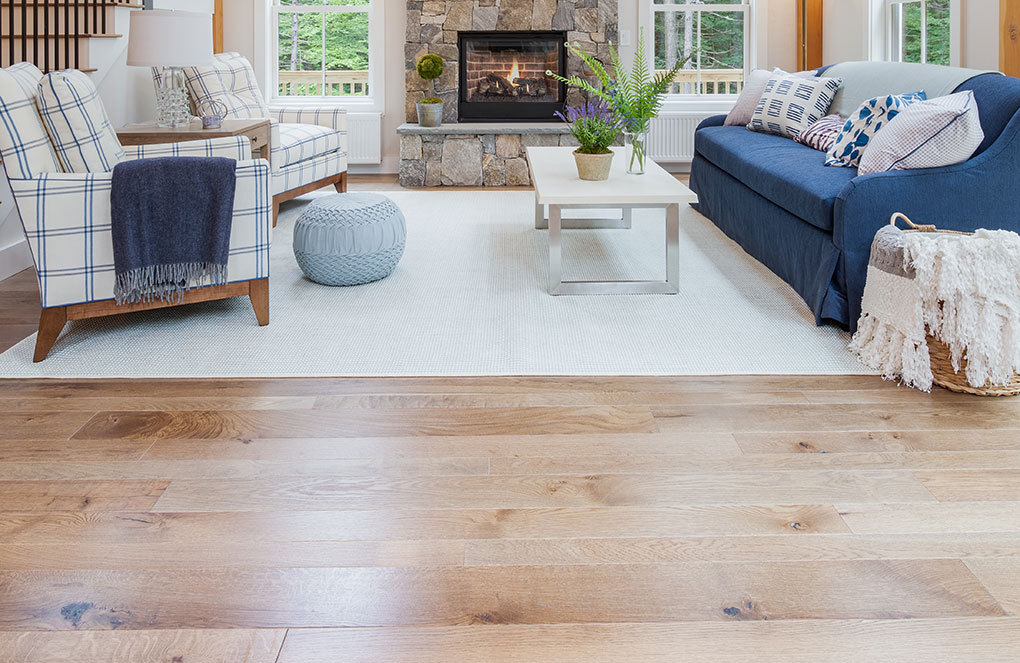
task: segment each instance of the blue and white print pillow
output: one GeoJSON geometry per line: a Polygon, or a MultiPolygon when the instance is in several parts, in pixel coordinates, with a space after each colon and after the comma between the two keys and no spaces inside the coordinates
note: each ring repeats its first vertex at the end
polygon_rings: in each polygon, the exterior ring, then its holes
{"type": "Polygon", "coordinates": [[[924,90],[901,95],[888,95],[874,98],[864,102],[848,119],[833,144],[827,152],[825,166],[855,167],[859,165],[861,157],[874,135],[905,108],[914,102],[927,100],[924,90]]]}
{"type": "Polygon", "coordinates": [[[795,75],[781,75],[770,78],[747,126],[752,131],[769,133],[795,139],[816,121],[826,115],[836,92],[842,84],[842,80],[835,78],[806,78],[795,75]]]}

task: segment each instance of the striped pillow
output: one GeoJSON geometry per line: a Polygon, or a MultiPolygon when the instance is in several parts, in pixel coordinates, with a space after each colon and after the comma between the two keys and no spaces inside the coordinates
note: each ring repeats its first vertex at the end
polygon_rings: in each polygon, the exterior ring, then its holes
{"type": "Polygon", "coordinates": [[[36,98],[39,80],[43,74],[31,63],[20,63],[0,71],[0,157],[8,177],[17,179],[34,177],[40,173],[61,171],[56,155],[36,107],[36,98]]]}
{"type": "Polygon", "coordinates": [[[819,119],[795,139],[801,143],[818,151],[827,152],[835,141],[845,123],[844,119],[839,114],[832,114],[819,119]]]}
{"type": "Polygon", "coordinates": [[[898,114],[883,131],[876,135],[861,157],[859,174],[899,170],[942,167],[962,162],[970,158],[984,140],[977,105],[972,91],[965,91],[913,104],[898,114]]]}
{"type": "Polygon", "coordinates": [[[75,173],[112,171],[114,166],[125,158],[125,153],[113,129],[94,84],[86,74],[75,69],[47,73],[39,82],[37,101],[39,113],[48,132],[64,170],[75,173]]]}
{"type": "Polygon", "coordinates": [[[811,125],[826,114],[836,92],[842,84],[841,79],[831,78],[808,78],[792,75],[775,76],[769,80],[747,127],[753,131],[776,134],[790,138],[796,138],[811,125]]]}

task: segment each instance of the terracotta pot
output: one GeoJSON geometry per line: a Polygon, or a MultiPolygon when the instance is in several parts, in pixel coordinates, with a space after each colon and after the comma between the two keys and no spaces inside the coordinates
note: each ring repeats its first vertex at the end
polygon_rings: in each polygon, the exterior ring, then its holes
{"type": "Polygon", "coordinates": [[[608,179],[609,174],[614,153],[610,152],[605,154],[587,154],[574,151],[574,155],[579,178],[582,180],[593,181],[603,181],[608,179]]]}

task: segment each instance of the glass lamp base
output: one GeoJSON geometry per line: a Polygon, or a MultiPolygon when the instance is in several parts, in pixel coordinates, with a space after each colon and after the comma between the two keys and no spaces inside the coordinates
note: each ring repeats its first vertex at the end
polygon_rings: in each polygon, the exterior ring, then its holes
{"type": "Polygon", "coordinates": [[[187,91],[184,85],[183,71],[178,67],[167,67],[163,70],[160,82],[156,88],[156,110],[158,126],[166,128],[184,127],[190,124],[191,117],[189,100],[187,91]]]}

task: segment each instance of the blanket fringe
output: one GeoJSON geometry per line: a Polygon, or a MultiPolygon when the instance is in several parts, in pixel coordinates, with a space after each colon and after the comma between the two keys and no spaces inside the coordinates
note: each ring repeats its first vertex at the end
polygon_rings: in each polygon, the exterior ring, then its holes
{"type": "Polygon", "coordinates": [[[930,365],[929,351],[926,343],[913,341],[893,326],[882,322],[877,318],[869,314],[864,314],[860,320],[858,329],[851,342],[850,347],[864,364],[870,368],[881,372],[884,379],[896,381],[929,393],[933,383],[933,376],[930,365]]]}
{"type": "Polygon", "coordinates": [[[191,262],[145,266],[117,274],[114,287],[115,302],[119,305],[141,302],[149,303],[157,299],[173,303],[182,303],[185,290],[212,285],[222,285],[227,283],[227,265],[204,262],[191,262]]]}

